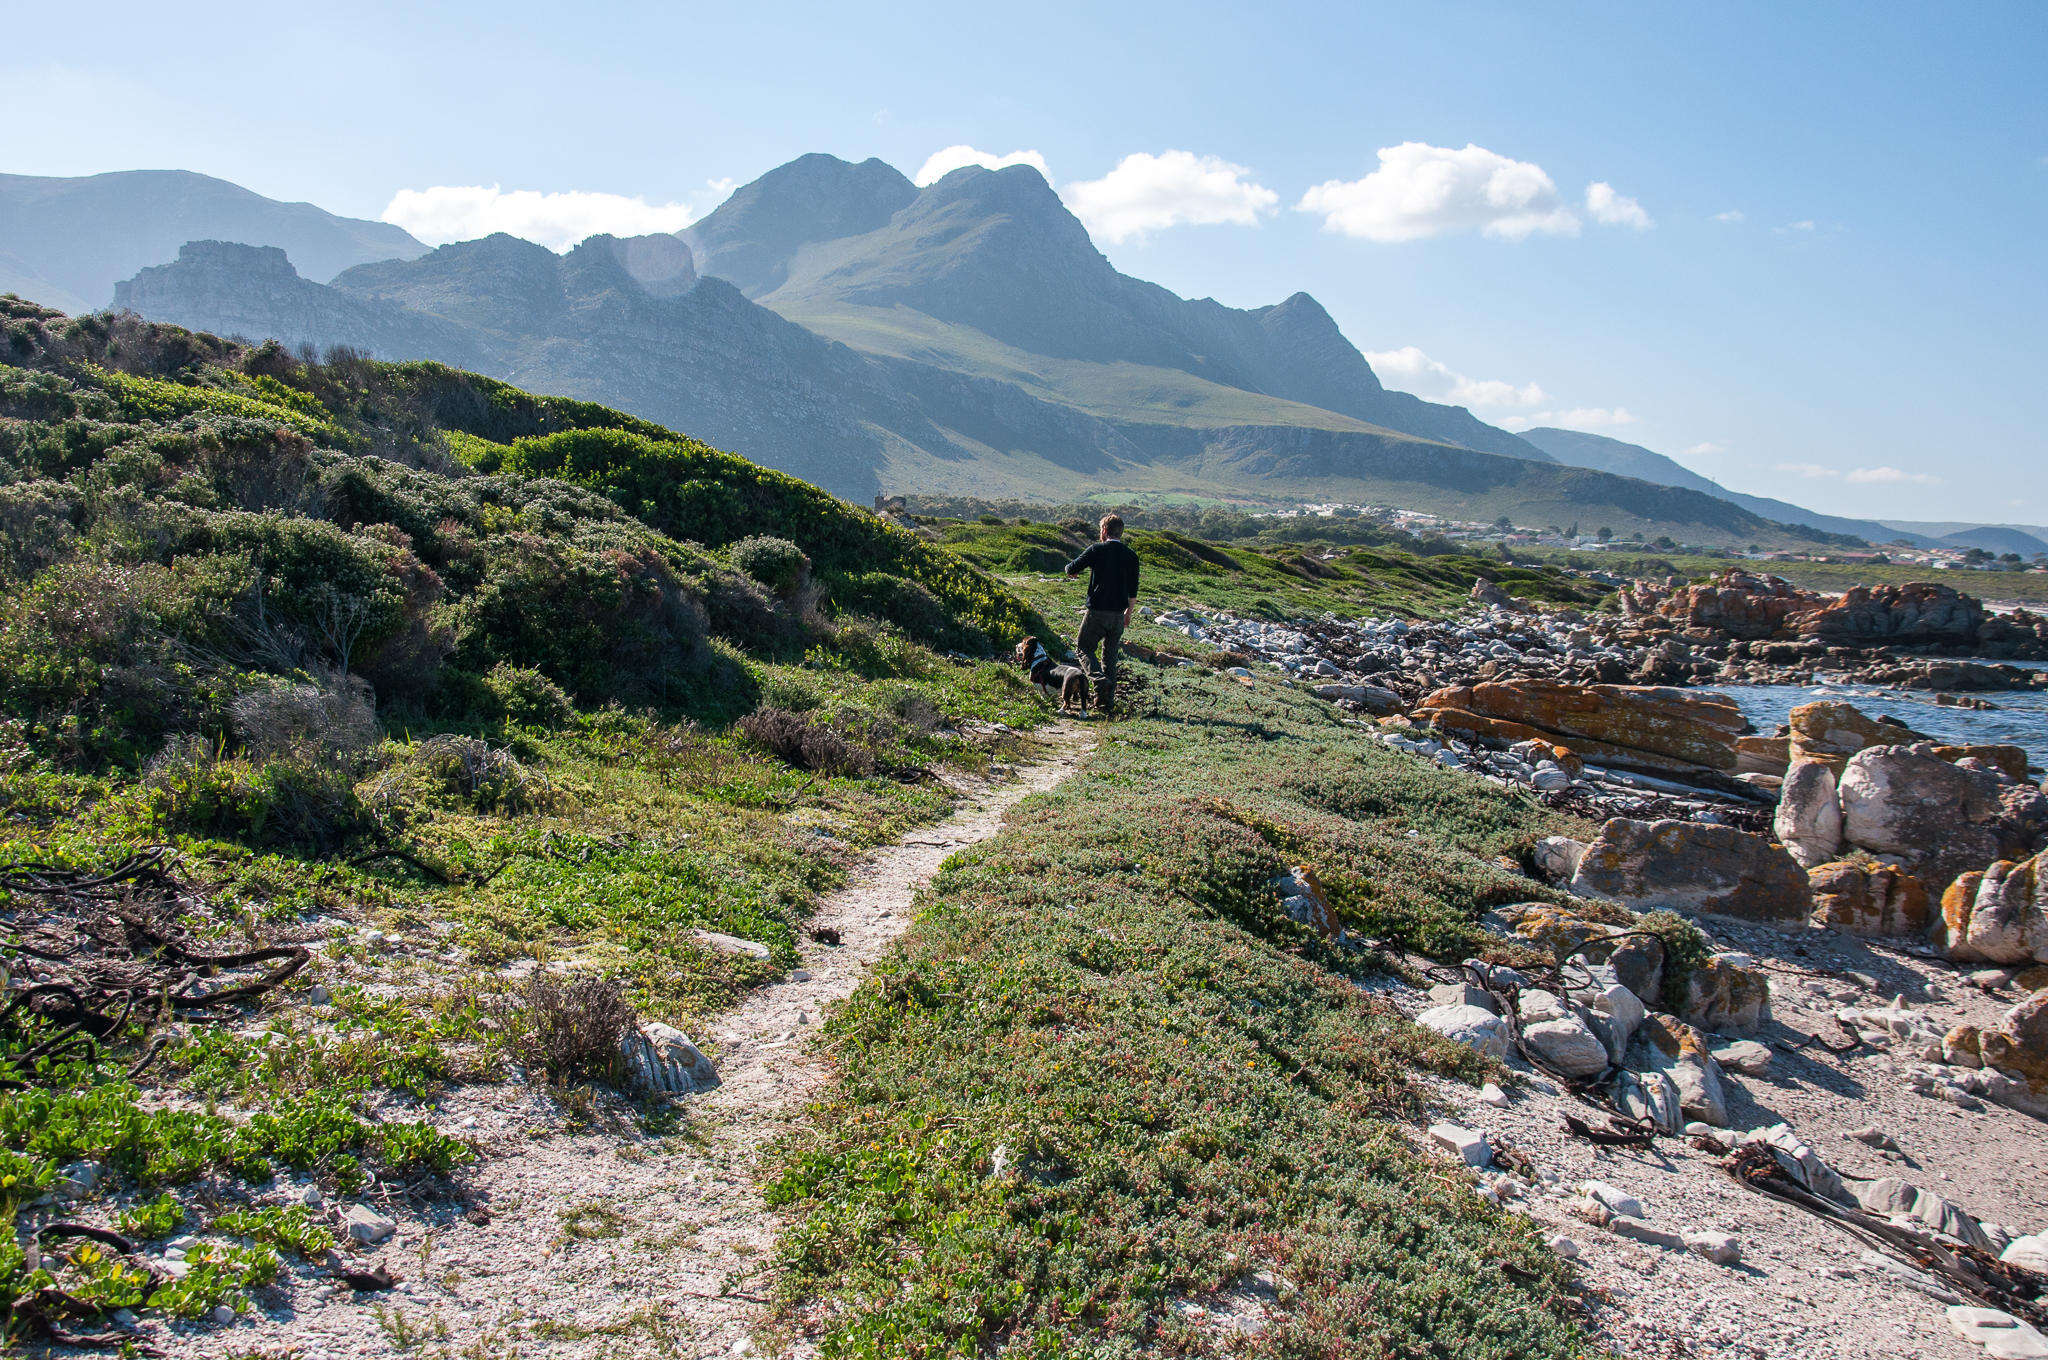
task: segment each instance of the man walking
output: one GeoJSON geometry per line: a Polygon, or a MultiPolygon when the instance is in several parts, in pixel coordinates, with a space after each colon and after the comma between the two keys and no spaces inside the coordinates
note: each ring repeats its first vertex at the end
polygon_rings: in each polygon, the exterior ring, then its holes
{"type": "Polygon", "coordinates": [[[1113,717],[1122,636],[1131,621],[1139,582],[1139,560],[1135,552],[1121,541],[1123,522],[1117,514],[1107,514],[1099,521],[1099,539],[1065,567],[1067,577],[1076,577],[1084,568],[1090,573],[1085,617],[1077,643],[1091,673],[1096,674],[1096,706],[1105,717],[1113,717]],[[1102,654],[1099,664],[1096,657],[1098,644],[1102,654]]]}

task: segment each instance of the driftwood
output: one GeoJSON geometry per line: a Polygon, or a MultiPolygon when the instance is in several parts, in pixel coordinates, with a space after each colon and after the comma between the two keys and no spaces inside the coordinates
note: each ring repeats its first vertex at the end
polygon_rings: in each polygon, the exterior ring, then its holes
{"type": "MultiPolygon", "coordinates": [[[[207,909],[203,891],[180,875],[180,860],[168,846],[140,850],[105,870],[89,871],[31,862],[0,865],[0,948],[31,961],[44,980],[8,988],[0,1008],[0,1030],[15,1030],[26,1043],[11,1056],[16,1075],[0,1080],[0,1086],[19,1089],[38,1062],[88,1058],[137,1020],[222,1020],[286,982],[308,964],[311,953],[301,945],[273,945],[226,951],[196,937],[180,918],[207,909]]],[[[138,1076],[162,1050],[158,1041],[128,1069],[138,1076]]]]}
{"type": "Polygon", "coordinates": [[[1959,1292],[2038,1327],[2048,1325],[2048,1276],[2007,1263],[1978,1248],[1945,1240],[1820,1196],[1791,1179],[1769,1147],[1747,1142],[1731,1153],[1723,1166],[1739,1184],[1802,1209],[1940,1279],[1959,1292]]]}

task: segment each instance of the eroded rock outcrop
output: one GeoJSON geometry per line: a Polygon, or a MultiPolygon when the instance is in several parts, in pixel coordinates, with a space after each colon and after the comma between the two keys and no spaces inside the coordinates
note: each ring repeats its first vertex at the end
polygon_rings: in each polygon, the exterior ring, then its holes
{"type": "Polygon", "coordinates": [[[1942,896],[1941,913],[1950,956],[1965,961],[2013,964],[2048,961],[2048,853],[2020,862],[2000,861],[1981,871],[1963,872],[1942,896]]]}
{"type": "Polygon", "coordinates": [[[1564,746],[1589,762],[1659,774],[1733,771],[1736,767],[1735,739],[1749,726],[1734,701],[1720,695],[1653,686],[1567,684],[1538,678],[1445,687],[1427,695],[1413,716],[1441,730],[1489,740],[1516,742],[1534,740],[1564,746]]]}
{"type": "Polygon", "coordinates": [[[1811,869],[1808,876],[1813,895],[1812,924],[1860,936],[1917,938],[1926,934],[1932,919],[1932,901],[1918,878],[1900,867],[1879,863],[1867,864],[1842,861],[1823,864],[1811,869]]]}

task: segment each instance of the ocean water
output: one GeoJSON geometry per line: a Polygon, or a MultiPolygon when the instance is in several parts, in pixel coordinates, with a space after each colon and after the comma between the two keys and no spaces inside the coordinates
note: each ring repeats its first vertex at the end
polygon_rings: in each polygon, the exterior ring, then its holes
{"type": "Polygon", "coordinates": [[[1999,706],[1988,711],[1937,706],[1931,692],[1880,689],[1867,686],[1822,684],[1814,686],[1710,686],[1732,697],[1758,732],[1770,733],[1786,721],[1792,708],[1822,699],[1848,702],[1870,716],[1889,716],[1930,737],[1954,744],[1997,743],[2018,745],[2027,751],[2032,765],[2048,768],[2048,691],[1987,692],[1975,695],[1999,706]]]}

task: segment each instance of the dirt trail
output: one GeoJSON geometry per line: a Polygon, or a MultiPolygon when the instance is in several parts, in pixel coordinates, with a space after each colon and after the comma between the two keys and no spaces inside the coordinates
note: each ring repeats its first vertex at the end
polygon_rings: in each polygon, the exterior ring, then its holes
{"type": "Polygon", "coordinates": [[[766,1269],[777,1223],[756,1187],[759,1150],[787,1129],[831,1073],[809,1037],[826,1007],[847,995],[908,923],[913,895],[953,853],[993,836],[1018,801],[1053,787],[1074,772],[1092,742],[1088,729],[1062,724],[1042,731],[1051,748],[1006,784],[976,786],[952,816],[871,854],[843,888],[821,901],[813,925],[839,932],[840,945],[809,944],[800,978],[759,990],[696,1037],[714,1046],[722,1085],[687,1100],[685,1135],[656,1138],[628,1125],[578,1135],[561,1135],[562,1111],[528,1088],[471,1088],[449,1094],[435,1114],[439,1126],[480,1140],[486,1159],[471,1181],[488,1222],[469,1221],[443,1207],[397,1216],[399,1232],[375,1252],[404,1282],[390,1293],[359,1296],[303,1274],[280,1280],[287,1302],[233,1325],[159,1337],[173,1355],[353,1356],[719,1356],[751,1353],[750,1337],[765,1315],[766,1269]]]}

